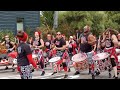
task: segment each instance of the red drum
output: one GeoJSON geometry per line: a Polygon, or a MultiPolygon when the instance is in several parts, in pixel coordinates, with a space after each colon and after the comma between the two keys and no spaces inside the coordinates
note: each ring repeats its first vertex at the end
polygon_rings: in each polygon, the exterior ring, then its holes
{"type": "Polygon", "coordinates": [[[95,55],[92,57],[94,64],[95,67],[100,71],[104,71],[111,68],[112,67],[111,64],[110,60],[107,58],[111,55],[106,52],[102,52],[104,53],[99,53],[95,55]],[[108,69],[108,67],[109,67],[109,68],[108,69]]]}
{"type": "Polygon", "coordinates": [[[84,53],[79,53],[75,55],[72,57],[72,61],[76,64],[74,65],[81,70],[84,70],[89,68],[89,65],[87,60],[85,59],[87,59],[87,55],[84,53]]]}
{"type": "Polygon", "coordinates": [[[2,61],[1,59],[0,65],[5,65],[9,64],[8,60],[4,59],[2,61]]]}
{"type": "Polygon", "coordinates": [[[17,52],[12,52],[8,54],[8,57],[15,58],[17,57],[17,52]]]}

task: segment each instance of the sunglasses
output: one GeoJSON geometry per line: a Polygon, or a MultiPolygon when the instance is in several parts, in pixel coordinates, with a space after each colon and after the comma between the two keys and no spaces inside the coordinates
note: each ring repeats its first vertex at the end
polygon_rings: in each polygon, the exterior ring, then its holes
{"type": "Polygon", "coordinates": [[[58,35],[62,35],[60,34],[55,34],[58,35]]]}

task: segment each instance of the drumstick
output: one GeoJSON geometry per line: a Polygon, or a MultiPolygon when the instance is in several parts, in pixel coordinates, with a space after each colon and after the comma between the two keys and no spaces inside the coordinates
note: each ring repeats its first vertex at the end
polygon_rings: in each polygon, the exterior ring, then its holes
{"type": "Polygon", "coordinates": [[[100,46],[100,41],[101,35],[99,35],[98,43],[97,48],[97,52],[98,50],[98,46],[100,46]]]}

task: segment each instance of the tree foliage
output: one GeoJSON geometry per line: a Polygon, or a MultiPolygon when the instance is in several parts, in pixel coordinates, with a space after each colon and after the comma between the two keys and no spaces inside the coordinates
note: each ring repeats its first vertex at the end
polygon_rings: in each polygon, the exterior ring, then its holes
{"type": "MultiPolygon", "coordinates": [[[[75,28],[77,28],[83,30],[83,28],[85,25],[89,25],[91,28],[92,33],[96,35],[97,36],[101,33],[106,29],[109,28],[113,28],[119,31],[120,31],[120,11],[67,11],[63,13],[60,13],[59,11],[59,16],[58,27],[56,31],[60,31],[66,35],[71,35],[75,34],[75,28]]],[[[54,21],[53,18],[54,11],[43,11],[42,21],[45,27],[49,27],[52,31],[53,21],[54,21]]]]}

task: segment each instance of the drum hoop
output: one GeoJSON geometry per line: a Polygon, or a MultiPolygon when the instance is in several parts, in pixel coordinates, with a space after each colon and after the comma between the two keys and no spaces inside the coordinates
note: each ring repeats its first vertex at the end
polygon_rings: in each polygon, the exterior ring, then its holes
{"type": "Polygon", "coordinates": [[[75,62],[81,62],[87,59],[87,57],[86,53],[79,53],[77,54],[76,53],[73,57],[72,55],[72,59],[71,60],[75,62]],[[74,61],[73,59],[74,57],[75,55],[79,55],[80,54],[84,55],[84,58],[86,59],[79,61],[81,60],[74,61]]]}
{"type": "Polygon", "coordinates": [[[94,61],[97,61],[105,59],[109,57],[110,55],[110,54],[106,52],[102,52],[102,53],[106,53],[108,56],[105,58],[101,59],[97,59],[95,60],[94,57],[99,54],[102,54],[100,53],[99,53],[93,56],[92,58],[94,61]]]}

